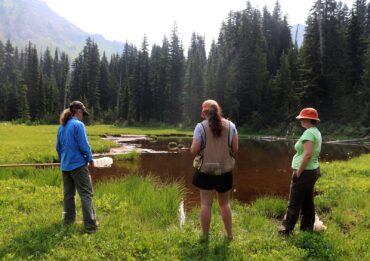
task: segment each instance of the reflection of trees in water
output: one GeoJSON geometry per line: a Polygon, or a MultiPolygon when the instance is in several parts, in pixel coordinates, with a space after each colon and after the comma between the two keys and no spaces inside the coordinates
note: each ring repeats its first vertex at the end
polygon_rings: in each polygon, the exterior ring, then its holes
{"type": "MultiPolygon", "coordinates": [[[[237,199],[244,202],[248,202],[260,196],[273,194],[274,195],[287,196],[289,189],[291,160],[295,152],[294,147],[295,141],[274,141],[250,140],[240,139],[240,150],[237,156],[234,184],[236,191],[234,195],[237,199]]],[[[93,170],[94,174],[93,177],[94,181],[105,179],[121,177],[128,174],[153,175],[165,182],[172,180],[180,181],[185,185],[187,192],[186,200],[187,204],[193,204],[191,202],[198,202],[198,192],[196,188],[191,185],[191,179],[194,171],[192,164],[194,156],[190,154],[189,149],[181,153],[161,153],[157,154],[145,153],[140,155],[140,159],[136,161],[114,161],[112,168],[93,170]]],[[[348,159],[347,155],[356,156],[362,153],[370,152],[369,148],[358,146],[352,146],[328,144],[323,144],[323,148],[321,162],[327,161],[327,158],[334,159],[348,159]]],[[[143,148],[149,148],[162,151],[167,150],[167,146],[169,142],[181,143],[190,146],[192,139],[184,138],[158,138],[156,142],[144,141],[136,141],[135,144],[140,143],[143,148]]]]}
{"type": "Polygon", "coordinates": [[[241,149],[240,153],[246,153],[248,157],[261,157],[266,160],[270,157],[276,158],[277,157],[281,158],[282,157],[291,157],[294,153],[294,143],[287,141],[271,141],[249,140],[241,140],[240,145],[240,149],[241,149]]]}
{"type": "MultiPolygon", "coordinates": [[[[275,141],[253,140],[239,139],[240,147],[238,158],[251,159],[254,161],[273,160],[274,158],[291,160],[291,158],[295,153],[294,145],[296,141],[275,141]]],[[[321,161],[344,160],[361,155],[361,154],[370,152],[370,148],[363,146],[349,145],[329,144],[323,143],[320,159],[321,161]]],[[[178,138],[172,137],[170,138],[158,138],[152,141],[145,140],[134,142],[141,144],[142,147],[157,150],[167,150],[167,146],[169,142],[174,142],[183,144],[188,148],[191,144],[193,138],[183,138],[185,137],[178,138]]]]}
{"type": "MultiPolygon", "coordinates": [[[[241,140],[240,143],[241,154],[246,154],[247,158],[253,157],[256,161],[260,160],[269,161],[278,158],[281,160],[288,158],[290,159],[295,153],[294,145],[296,141],[272,141],[250,140],[241,140]]],[[[320,158],[321,161],[346,160],[360,155],[366,153],[370,153],[370,148],[368,147],[355,145],[329,144],[323,143],[320,158]]]]}
{"type": "Polygon", "coordinates": [[[341,160],[347,160],[351,158],[356,157],[362,154],[370,152],[370,148],[369,147],[353,145],[332,144],[328,144],[324,143],[322,146],[322,150],[320,158],[320,160],[324,161],[341,160]]]}
{"type": "Polygon", "coordinates": [[[134,173],[140,170],[140,166],[139,161],[116,161],[115,164],[118,167],[116,168],[124,169],[129,173],[134,173]]]}

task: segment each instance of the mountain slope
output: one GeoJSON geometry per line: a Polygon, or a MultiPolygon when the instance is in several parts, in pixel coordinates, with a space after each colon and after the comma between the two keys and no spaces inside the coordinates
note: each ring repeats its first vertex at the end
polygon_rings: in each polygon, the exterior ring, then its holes
{"type": "Polygon", "coordinates": [[[109,41],[100,35],[90,35],[57,14],[48,7],[46,3],[36,0],[0,0],[0,40],[4,41],[9,40],[16,45],[22,47],[28,44],[29,40],[33,43],[40,49],[45,50],[47,46],[53,49],[57,47],[74,57],[81,51],[85,43],[86,38],[90,36],[97,42],[100,49],[101,55],[104,51],[109,55],[118,52],[122,52],[123,47],[123,43],[115,41],[109,41]]]}
{"type": "Polygon", "coordinates": [[[298,47],[301,47],[302,43],[303,43],[305,30],[305,26],[301,24],[291,25],[291,35],[293,43],[297,42],[298,47]]]}

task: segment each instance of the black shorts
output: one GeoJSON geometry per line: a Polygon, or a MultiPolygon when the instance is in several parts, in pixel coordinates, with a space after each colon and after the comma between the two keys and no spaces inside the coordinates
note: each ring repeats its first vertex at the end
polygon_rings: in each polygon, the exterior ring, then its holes
{"type": "Polygon", "coordinates": [[[192,184],[198,188],[204,190],[211,190],[215,189],[217,192],[222,193],[229,191],[232,187],[233,185],[233,176],[232,171],[223,174],[218,176],[216,175],[210,175],[203,173],[199,171],[196,171],[193,176],[192,180],[192,184]]]}

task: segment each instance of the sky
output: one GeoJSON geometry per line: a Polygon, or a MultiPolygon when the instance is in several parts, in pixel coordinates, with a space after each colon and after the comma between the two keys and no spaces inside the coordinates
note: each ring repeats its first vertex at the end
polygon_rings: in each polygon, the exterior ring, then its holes
{"type": "MultiPolygon", "coordinates": [[[[102,35],[109,40],[115,40],[123,42],[127,41],[136,45],[140,46],[145,33],[147,37],[150,46],[154,43],[161,45],[164,35],[169,36],[172,28],[176,21],[180,38],[182,39],[185,51],[189,45],[192,33],[195,32],[205,37],[207,50],[213,39],[217,40],[221,24],[226,17],[230,10],[236,11],[244,9],[246,5],[247,0],[40,0],[47,3],[50,8],[63,17],[83,30],[89,33],[102,35]]],[[[282,8],[282,15],[287,14],[290,25],[299,24],[304,24],[314,0],[278,0],[282,8]]],[[[250,0],[253,6],[261,10],[265,5],[272,12],[276,0],[250,0]]],[[[353,0],[341,0],[350,7],[353,0]]]]}

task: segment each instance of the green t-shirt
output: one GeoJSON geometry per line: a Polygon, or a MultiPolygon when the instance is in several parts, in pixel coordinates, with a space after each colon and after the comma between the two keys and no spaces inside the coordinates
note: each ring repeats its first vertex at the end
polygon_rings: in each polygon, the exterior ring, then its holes
{"type": "Polygon", "coordinates": [[[305,131],[296,143],[295,146],[296,153],[293,158],[292,163],[292,169],[297,169],[299,168],[304,155],[304,141],[312,141],[313,143],[313,153],[311,159],[310,159],[305,167],[306,170],[311,170],[315,169],[319,167],[319,163],[318,159],[321,149],[322,138],[321,135],[320,131],[315,127],[311,127],[311,128],[305,130],[305,131]]]}

